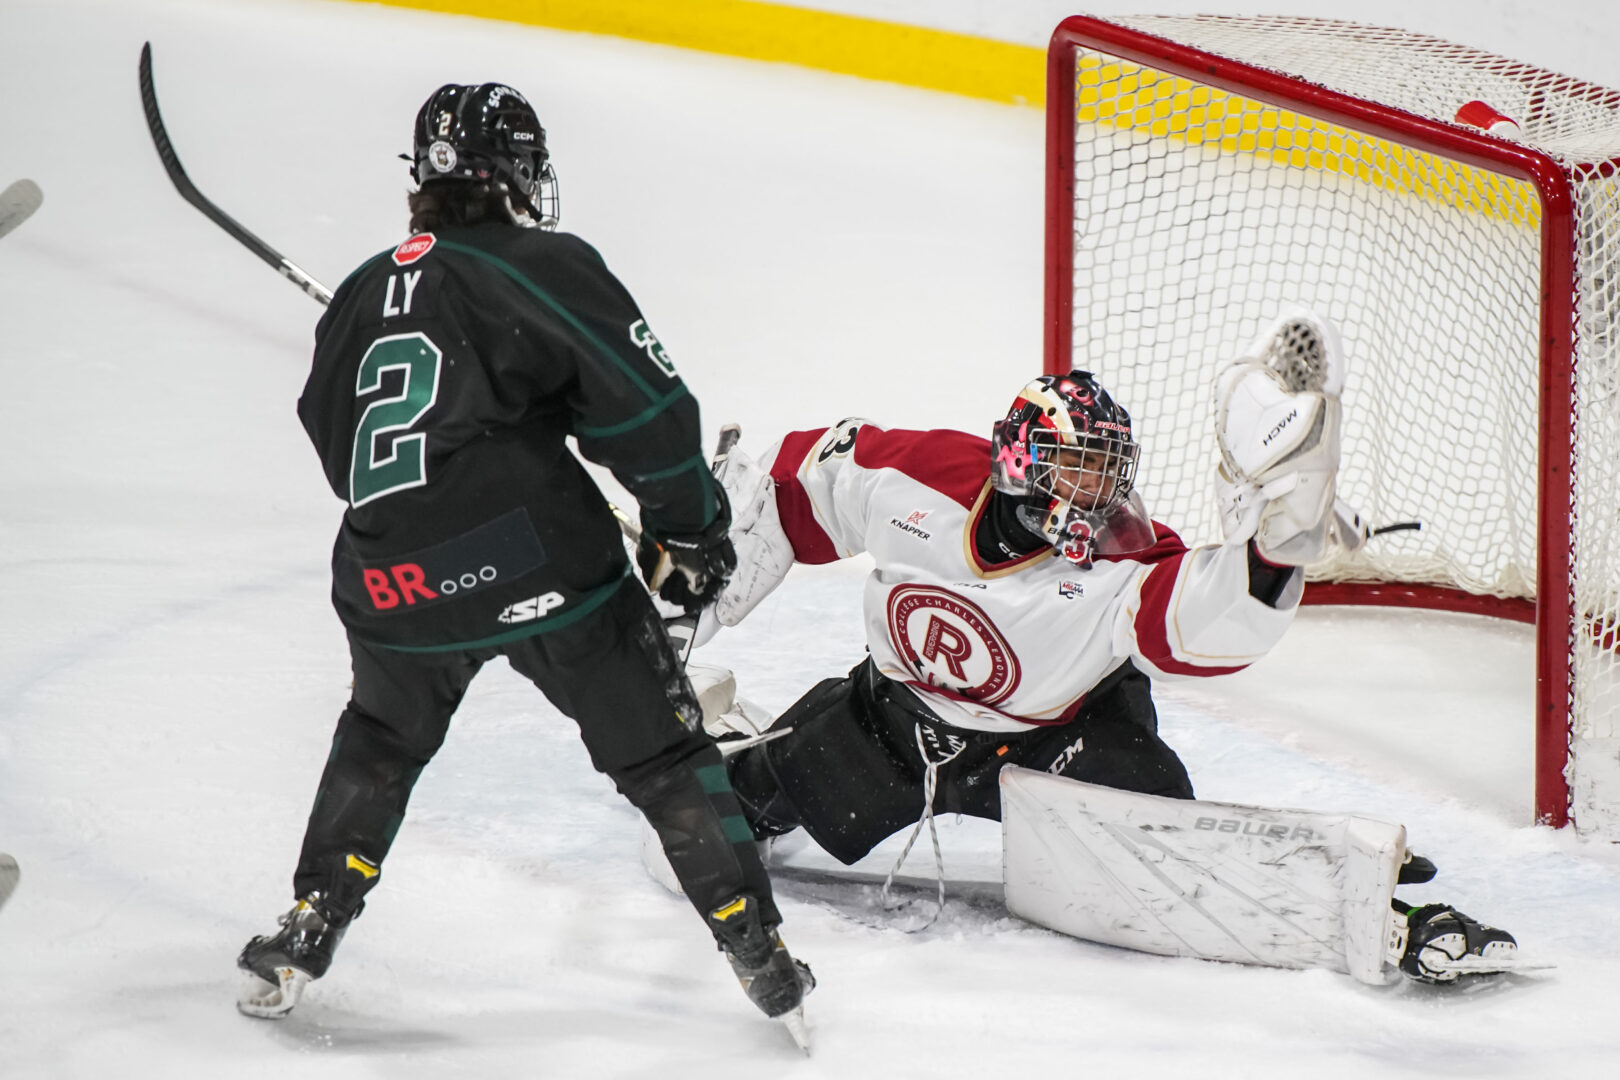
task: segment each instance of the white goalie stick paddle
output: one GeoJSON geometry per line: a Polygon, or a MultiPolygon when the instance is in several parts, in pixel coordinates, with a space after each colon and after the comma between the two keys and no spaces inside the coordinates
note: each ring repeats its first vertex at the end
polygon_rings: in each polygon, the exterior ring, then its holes
{"type": "Polygon", "coordinates": [[[330,303],[332,291],[244,227],[200,192],[185,172],[171,143],[158,107],[152,73],[151,45],[143,43],[139,64],[139,83],[142,104],[151,138],[166,171],[181,197],[275,270],[324,306],[330,303]]]}
{"type": "Polygon", "coordinates": [[[0,237],[4,237],[30,217],[41,206],[43,199],[42,191],[34,181],[27,179],[20,179],[8,185],[0,195],[0,237]]]}

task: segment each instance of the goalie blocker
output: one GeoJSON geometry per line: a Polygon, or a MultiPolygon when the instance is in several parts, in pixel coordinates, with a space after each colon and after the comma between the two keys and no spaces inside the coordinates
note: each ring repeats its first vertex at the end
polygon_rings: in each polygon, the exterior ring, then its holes
{"type": "Polygon", "coordinates": [[[1366,817],[1165,798],[1101,787],[1018,767],[1001,771],[1006,903],[1012,914],[1078,938],[1150,953],[1290,968],[1324,967],[1382,986],[1395,967],[1417,981],[1445,983],[1460,977],[1532,968],[1519,957],[1513,936],[1437,904],[1407,911],[1391,904],[1407,851],[1404,826],[1366,817]]]}

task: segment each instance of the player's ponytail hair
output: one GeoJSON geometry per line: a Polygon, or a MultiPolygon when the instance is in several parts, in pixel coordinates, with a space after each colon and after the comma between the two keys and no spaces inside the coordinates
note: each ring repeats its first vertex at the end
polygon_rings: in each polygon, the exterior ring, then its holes
{"type": "Polygon", "coordinates": [[[408,194],[408,206],[411,216],[408,230],[414,235],[453,225],[467,225],[490,219],[510,224],[513,219],[509,209],[507,187],[498,181],[467,182],[451,180],[440,180],[421,185],[420,189],[408,194]]]}

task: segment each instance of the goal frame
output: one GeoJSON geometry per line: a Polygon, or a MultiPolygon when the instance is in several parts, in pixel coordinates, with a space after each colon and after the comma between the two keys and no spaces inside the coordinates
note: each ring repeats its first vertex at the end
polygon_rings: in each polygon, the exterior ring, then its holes
{"type": "MultiPolygon", "coordinates": [[[[1448,587],[1391,583],[1312,582],[1306,588],[1302,603],[1411,607],[1477,614],[1531,623],[1536,626],[1535,749],[1535,811],[1537,823],[1561,828],[1570,822],[1570,787],[1566,769],[1570,750],[1575,632],[1572,552],[1573,368],[1576,303],[1574,292],[1576,224],[1572,187],[1562,168],[1550,156],[1534,148],[1346,95],[1310,82],[1096,18],[1073,15],[1055,29],[1048,48],[1047,103],[1044,371],[1065,374],[1072,365],[1075,177],[1076,47],[1092,47],[1133,62],[1330,123],[1336,123],[1532,184],[1541,202],[1537,487],[1536,600],[1491,597],[1448,587]]],[[[1570,78],[1567,84],[1607,96],[1613,93],[1570,78]]]]}

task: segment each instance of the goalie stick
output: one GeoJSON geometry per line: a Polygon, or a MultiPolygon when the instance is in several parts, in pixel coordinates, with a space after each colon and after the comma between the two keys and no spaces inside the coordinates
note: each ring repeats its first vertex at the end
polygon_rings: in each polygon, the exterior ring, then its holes
{"type": "MultiPolygon", "coordinates": [[[[701,613],[690,615],[684,614],[664,619],[666,630],[674,642],[679,660],[685,666],[692,650],[701,613]]],[[[715,451],[710,463],[711,474],[718,478],[723,476],[729,455],[740,439],[741,429],[737,423],[726,423],[720,430],[715,451]]],[[[639,524],[617,505],[610,503],[609,506],[619,524],[621,531],[634,547],[639,545],[643,533],[639,524]]]]}
{"type": "Polygon", "coordinates": [[[8,186],[0,194],[0,237],[4,237],[30,217],[42,205],[43,197],[40,187],[30,179],[19,179],[8,186]]]}
{"type": "Polygon", "coordinates": [[[324,306],[330,303],[332,292],[308,273],[275,250],[204,196],[186,174],[171,143],[158,106],[152,72],[151,45],[143,43],[139,64],[139,82],[142,104],[151,138],[167,173],[181,197],[275,270],[324,306]]]}

